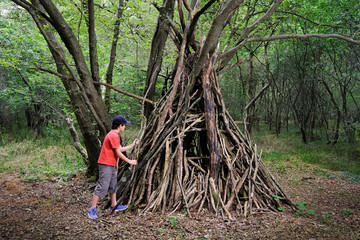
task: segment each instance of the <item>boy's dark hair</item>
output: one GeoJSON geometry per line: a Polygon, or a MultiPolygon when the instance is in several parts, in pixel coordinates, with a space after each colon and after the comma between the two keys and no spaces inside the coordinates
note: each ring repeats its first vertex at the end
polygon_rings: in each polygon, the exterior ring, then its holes
{"type": "Polygon", "coordinates": [[[113,130],[118,128],[120,125],[125,125],[123,124],[118,124],[114,123],[113,122],[112,127],[113,130]]]}

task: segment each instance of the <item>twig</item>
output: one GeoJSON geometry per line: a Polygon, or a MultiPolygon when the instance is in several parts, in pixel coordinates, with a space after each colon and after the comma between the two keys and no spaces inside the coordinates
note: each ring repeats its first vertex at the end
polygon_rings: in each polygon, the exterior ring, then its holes
{"type": "Polygon", "coordinates": [[[188,204],[186,198],[183,187],[182,186],[181,181],[178,174],[177,173],[177,177],[179,185],[180,186],[184,201],[186,205],[186,208],[187,212],[191,218],[191,213],[190,213],[188,204]]]}

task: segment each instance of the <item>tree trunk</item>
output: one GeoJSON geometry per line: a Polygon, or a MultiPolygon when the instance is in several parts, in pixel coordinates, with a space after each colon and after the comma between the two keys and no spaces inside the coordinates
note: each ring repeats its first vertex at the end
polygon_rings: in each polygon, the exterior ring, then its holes
{"type": "MultiPolygon", "coordinates": [[[[100,133],[100,139],[104,139],[104,138],[107,133],[111,128],[111,123],[110,118],[99,95],[94,86],[92,78],[88,68],[83,54],[81,50],[81,47],[76,37],[70,27],[65,20],[52,1],[48,0],[39,0],[40,2],[52,21],[51,24],[56,30],[59,35],[66,46],[69,52],[73,58],[77,71],[78,75],[80,79],[77,82],[78,87],[81,89],[82,95],[85,99],[84,100],[98,125],[100,133]]],[[[67,67],[67,69],[75,80],[77,78],[73,70],[67,67]]]]}
{"type": "MultiPolygon", "coordinates": [[[[112,85],[113,76],[113,72],[115,63],[116,55],[116,49],[119,37],[120,31],[120,21],[122,17],[123,13],[123,10],[125,6],[125,1],[123,0],[119,0],[119,6],[116,13],[116,23],[115,21],[113,40],[111,46],[110,59],[108,67],[106,74],[106,83],[112,85]]],[[[107,87],[106,86],[104,104],[105,104],[106,110],[108,113],[110,110],[111,105],[110,102],[110,92],[111,88],[107,87]]]]}
{"type": "Polygon", "coordinates": [[[332,141],[332,145],[333,143],[334,145],[337,143],[339,136],[339,132],[341,117],[341,113],[340,109],[338,105],[330,88],[326,82],[322,80],[321,82],[322,82],[324,86],[330,97],[331,101],[333,104],[336,110],[337,116],[336,120],[336,124],[334,134],[332,141]]]}
{"type": "MultiPolygon", "coordinates": [[[[94,4],[94,0],[87,0],[88,6],[88,25],[89,45],[90,64],[91,68],[91,74],[93,81],[100,81],[99,69],[97,53],[97,42],[95,28],[95,18],[94,13],[95,15],[94,4]]],[[[100,97],[101,95],[101,91],[100,86],[96,85],[95,88],[96,90],[100,97]]]]}
{"type": "MultiPolygon", "coordinates": [[[[35,10],[19,1],[15,0],[14,2],[25,8],[30,14],[47,42],[48,46],[55,61],[58,73],[59,73],[63,76],[61,79],[70,99],[78,122],[81,130],[89,159],[88,173],[91,175],[97,175],[97,162],[101,147],[101,145],[94,126],[86,104],[82,97],[84,95],[79,88],[78,84],[74,81],[69,79],[70,77],[68,73],[72,71],[64,56],[64,52],[54,33],[51,31],[46,31],[43,26],[49,25],[49,22],[42,17],[44,16],[38,16],[39,12],[35,12],[35,10]]],[[[39,1],[33,1],[34,6],[41,10],[43,9],[39,1]]]]}
{"type": "MultiPolygon", "coordinates": [[[[158,77],[161,70],[163,55],[165,44],[167,39],[170,25],[167,22],[173,18],[174,7],[175,1],[171,0],[164,0],[164,3],[162,7],[157,7],[160,13],[158,20],[157,26],[152,42],[151,50],[149,59],[146,79],[145,86],[145,90],[144,94],[146,98],[150,100],[154,100],[155,96],[156,82],[158,77]]],[[[150,115],[153,109],[153,105],[145,102],[144,109],[144,114],[147,119],[150,115]]],[[[171,36],[174,38],[177,36],[171,36]]]]}

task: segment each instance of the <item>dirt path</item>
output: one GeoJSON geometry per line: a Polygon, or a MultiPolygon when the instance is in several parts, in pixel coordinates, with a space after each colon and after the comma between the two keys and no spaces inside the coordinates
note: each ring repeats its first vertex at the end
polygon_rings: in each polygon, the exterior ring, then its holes
{"type": "Polygon", "coordinates": [[[291,172],[291,174],[274,174],[287,194],[294,202],[306,203],[306,209],[300,217],[292,213],[276,213],[256,214],[247,218],[236,216],[237,222],[223,221],[221,216],[216,216],[212,213],[205,212],[198,214],[193,213],[191,217],[186,216],[186,212],[178,212],[171,215],[163,215],[156,213],[139,216],[136,212],[123,212],[110,215],[108,210],[99,209],[100,220],[92,220],[87,217],[87,212],[92,194],[91,185],[78,175],[70,182],[52,182],[24,183],[14,174],[0,174],[0,192],[1,198],[0,223],[1,227],[0,234],[0,239],[165,239],[360,239],[360,184],[353,184],[339,178],[321,177],[314,174],[303,173],[303,171],[291,172]]]}

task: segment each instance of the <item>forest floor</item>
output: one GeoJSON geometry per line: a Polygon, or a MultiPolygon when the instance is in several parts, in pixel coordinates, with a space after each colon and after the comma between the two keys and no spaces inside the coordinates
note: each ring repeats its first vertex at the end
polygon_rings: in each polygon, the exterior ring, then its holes
{"type": "Polygon", "coordinates": [[[285,168],[280,171],[272,170],[277,181],[291,200],[298,203],[306,204],[306,208],[296,214],[288,212],[254,214],[246,218],[238,216],[234,212],[235,221],[226,221],[222,217],[211,212],[192,213],[189,217],[185,211],[170,214],[150,213],[143,215],[133,211],[118,212],[110,215],[108,210],[104,210],[99,207],[104,205],[105,201],[99,203],[98,213],[100,218],[96,220],[88,219],[87,214],[90,204],[94,183],[87,182],[85,177],[79,174],[67,182],[56,181],[28,182],[23,182],[17,173],[0,173],[0,228],[0,239],[360,239],[360,184],[342,178],[336,173],[315,171],[304,167],[300,168],[285,168]]]}

